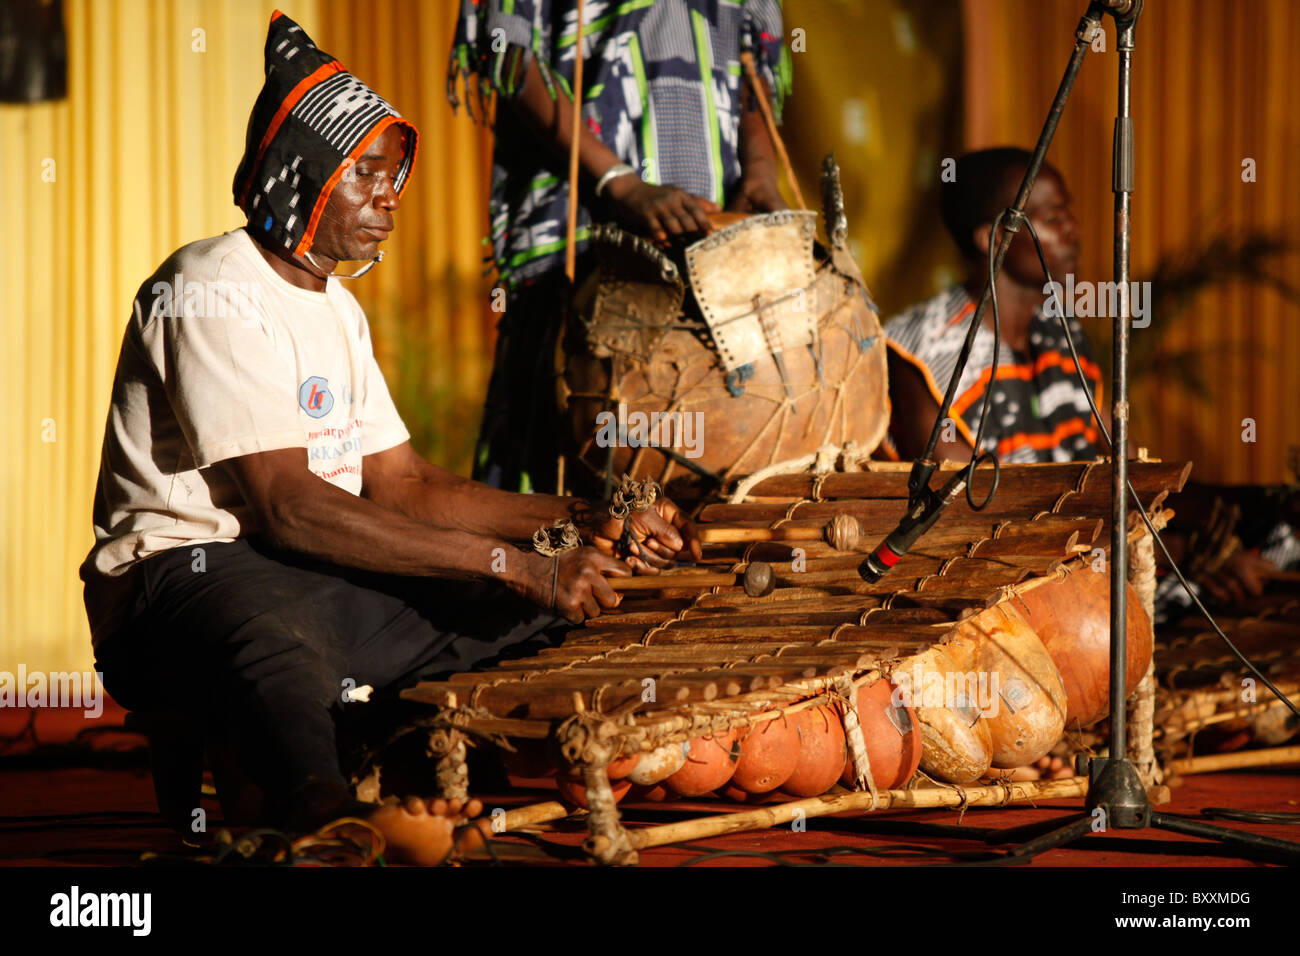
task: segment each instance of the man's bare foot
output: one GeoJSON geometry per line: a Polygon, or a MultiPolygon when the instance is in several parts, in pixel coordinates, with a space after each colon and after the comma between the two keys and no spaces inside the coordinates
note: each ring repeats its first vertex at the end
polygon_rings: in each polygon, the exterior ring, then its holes
{"type": "Polygon", "coordinates": [[[488,821],[474,819],[482,813],[482,802],[476,799],[467,801],[434,799],[426,800],[416,797],[408,797],[402,802],[380,806],[369,815],[368,820],[383,834],[386,844],[385,854],[390,862],[427,866],[438,866],[450,856],[483,847],[483,838],[491,833],[488,821]]]}

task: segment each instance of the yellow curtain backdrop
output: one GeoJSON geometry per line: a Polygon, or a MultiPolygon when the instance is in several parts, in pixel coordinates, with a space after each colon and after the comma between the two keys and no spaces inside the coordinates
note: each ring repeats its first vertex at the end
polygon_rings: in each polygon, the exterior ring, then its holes
{"type": "MultiPolygon", "coordinates": [[[[259,0],[66,0],[68,95],[63,101],[30,105],[0,105],[0,201],[6,227],[0,231],[0,313],[5,328],[0,393],[6,413],[0,421],[0,669],[81,669],[90,665],[89,640],[76,572],[91,543],[91,507],[116,355],[135,292],[166,255],[182,244],[242,225],[229,191],[252,104],[262,81],[262,43],[275,2],[259,0]]],[[[318,27],[316,0],[293,0],[293,15],[310,32],[318,27]]]]}
{"type": "MultiPolygon", "coordinates": [[[[1292,244],[1300,244],[1300,117],[1295,104],[1300,92],[1300,5],[1290,0],[1148,0],[1136,31],[1132,103],[1137,132],[1132,257],[1134,279],[1148,276],[1160,257],[1235,231],[1286,231],[1292,244]],[[1243,161],[1254,160],[1255,182],[1243,182],[1243,161]]],[[[1236,282],[1217,285],[1196,296],[1185,314],[1132,332],[1135,350],[1155,336],[1162,350],[1195,349],[1205,357],[1210,396],[1196,400],[1169,375],[1147,375],[1134,381],[1132,437],[1165,459],[1194,459],[1193,478],[1219,482],[1275,482],[1287,479],[1286,449],[1300,444],[1300,417],[1291,384],[1300,354],[1300,309],[1273,288],[1236,282]],[[1244,419],[1254,420],[1256,442],[1242,441],[1244,419]]],[[[1074,29],[1087,4],[1080,0],[964,0],[966,47],[966,148],[1014,143],[1032,148],[1072,47],[1074,29]]],[[[1117,87],[1114,22],[1107,17],[1105,51],[1089,54],[1048,157],[1069,183],[1082,231],[1081,279],[1106,281],[1112,277],[1111,139],[1117,87]]],[[[1297,284],[1300,254],[1271,263],[1271,271],[1297,284]]],[[[1107,319],[1086,323],[1098,345],[1108,341],[1107,319]]]]}

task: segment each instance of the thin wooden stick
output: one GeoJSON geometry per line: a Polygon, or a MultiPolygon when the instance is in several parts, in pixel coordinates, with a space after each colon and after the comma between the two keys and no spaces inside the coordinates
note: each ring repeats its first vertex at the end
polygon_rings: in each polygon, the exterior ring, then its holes
{"type": "Polygon", "coordinates": [[[740,61],[753,88],[755,97],[770,137],[781,162],[797,203],[800,209],[807,209],[791,164],[787,151],[777,129],[770,105],[764,93],[761,81],[755,68],[752,52],[745,50],[740,55],[740,61]]]}
{"type": "Polygon", "coordinates": [[[863,528],[857,518],[846,514],[836,514],[822,526],[783,526],[766,528],[722,526],[718,527],[702,527],[698,529],[702,543],[739,543],[759,541],[824,541],[840,552],[854,551],[860,546],[863,528]]]}
{"type": "Polygon", "coordinates": [[[584,56],[583,41],[585,18],[585,0],[578,0],[572,106],[573,110],[571,129],[572,140],[570,148],[569,181],[566,239],[565,271],[571,286],[576,280],[576,225],[578,201],[577,196],[584,56]]]}
{"type": "Polygon", "coordinates": [[[798,526],[786,528],[759,528],[724,525],[717,527],[702,526],[697,528],[699,538],[702,543],[740,543],[758,541],[818,541],[824,538],[824,528],[798,526]]]}
{"type": "Polygon", "coordinates": [[[571,815],[572,809],[559,802],[551,800],[528,805],[505,811],[501,818],[492,818],[493,830],[498,833],[514,831],[526,826],[562,819],[571,815]]]}
{"type": "Polygon", "coordinates": [[[1224,770],[1300,763],[1300,745],[1202,756],[1173,760],[1166,764],[1164,769],[1167,775],[1186,775],[1224,770]]]}
{"type": "Polygon", "coordinates": [[[679,572],[627,577],[611,577],[606,580],[615,591],[659,590],[679,588],[709,588],[717,586],[729,587],[743,584],[743,575],[729,573],[689,572],[679,572]]]}
{"type": "Polygon", "coordinates": [[[1087,777],[1074,777],[1047,781],[1030,781],[965,788],[938,787],[910,790],[881,790],[875,797],[869,792],[831,794],[730,814],[723,814],[635,830],[629,833],[633,848],[640,849],[777,826],[800,819],[846,812],[864,812],[868,810],[934,808],[950,806],[993,806],[1015,801],[1055,799],[1081,796],[1087,792],[1087,777]]]}

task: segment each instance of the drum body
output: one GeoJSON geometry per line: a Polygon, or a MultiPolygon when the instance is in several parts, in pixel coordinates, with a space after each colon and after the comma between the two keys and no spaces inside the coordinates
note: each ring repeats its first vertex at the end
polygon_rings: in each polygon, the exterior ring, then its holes
{"type": "Polygon", "coordinates": [[[828,444],[856,443],[863,458],[881,442],[889,421],[884,341],[875,307],[847,251],[823,247],[815,241],[815,213],[787,211],[743,218],[683,250],[663,249],[608,226],[593,234],[598,268],[577,295],[571,321],[557,353],[557,401],[570,429],[566,481],[578,493],[603,482],[606,475],[652,476],[667,485],[669,494],[693,498],[688,489],[712,490],[725,478],[812,453],[828,444]]]}

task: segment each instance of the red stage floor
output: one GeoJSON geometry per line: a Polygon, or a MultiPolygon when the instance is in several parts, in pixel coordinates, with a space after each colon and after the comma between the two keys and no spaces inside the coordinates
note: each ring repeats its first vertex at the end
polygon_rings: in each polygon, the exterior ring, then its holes
{"type": "MultiPolygon", "coordinates": [[[[34,767],[30,753],[26,759],[0,761],[0,865],[136,865],[144,852],[171,853],[181,846],[155,815],[150,779],[145,767],[34,767]]],[[[952,861],[947,851],[983,849],[983,843],[943,836],[863,832],[866,826],[908,821],[976,828],[1008,828],[1065,816],[1070,801],[1051,801],[1037,807],[971,809],[962,816],[955,810],[880,813],[869,818],[826,818],[807,821],[806,832],[794,832],[790,826],[708,839],[695,844],[642,851],[643,866],[672,866],[699,860],[698,865],[769,866],[778,863],[840,863],[864,865],[911,865],[952,861]],[[780,854],[779,858],[747,854],[780,854]],[[734,854],[705,857],[712,852],[734,854]]],[[[1082,867],[1155,866],[1243,866],[1252,863],[1211,854],[1205,842],[1153,829],[1126,836],[1116,833],[1089,835],[1073,849],[1058,849],[1040,856],[1033,865],[1082,867]],[[1137,848],[1151,848],[1153,853],[1135,853],[1137,848]]],[[[1266,773],[1240,772],[1185,777],[1161,811],[1196,817],[1207,807],[1294,812],[1300,810],[1300,772],[1289,769],[1266,773]]],[[[549,865],[584,865],[577,848],[586,834],[581,825],[569,823],[525,841],[501,840],[501,853],[518,861],[549,865]]],[[[660,823],[694,811],[717,812],[726,805],[716,803],[624,804],[627,819],[660,823]]],[[[41,743],[65,743],[83,726],[55,712],[41,712],[35,728],[41,743]]],[[[1209,821],[1248,832],[1294,840],[1300,836],[1295,826],[1209,821]]],[[[482,795],[487,809],[552,798],[553,792],[535,791],[504,796],[482,795]]],[[[26,711],[0,712],[0,738],[11,737],[23,727],[26,711]]],[[[95,743],[98,751],[140,744],[139,738],[122,734],[101,734],[95,743]]],[[[97,726],[120,724],[121,711],[107,708],[97,726]]],[[[213,800],[210,804],[210,830],[220,827],[220,813],[213,800]]],[[[9,755],[29,748],[10,746],[9,755]]]]}

